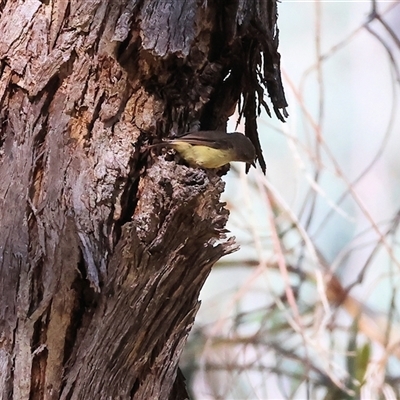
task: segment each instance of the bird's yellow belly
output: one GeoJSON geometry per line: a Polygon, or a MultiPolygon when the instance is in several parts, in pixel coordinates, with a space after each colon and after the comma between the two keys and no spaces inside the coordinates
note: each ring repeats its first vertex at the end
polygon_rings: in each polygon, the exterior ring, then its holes
{"type": "Polygon", "coordinates": [[[200,167],[205,168],[218,168],[229,163],[231,159],[230,156],[229,151],[225,150],[217,149],[212,148],[208,146],[194,145],[182,142],[174,143],[173,148],[192,166],[200,167]]]}

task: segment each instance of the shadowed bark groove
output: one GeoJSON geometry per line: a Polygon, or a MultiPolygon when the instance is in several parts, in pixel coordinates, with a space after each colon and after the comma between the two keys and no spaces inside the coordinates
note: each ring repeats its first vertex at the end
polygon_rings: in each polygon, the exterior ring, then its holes
{"type": "Polygon", "coordinates": [[[260,165],[265,168],[257,136],[256,115],[260,106],[268,107],[263,97],[265,86],[277,116],[282,119],[286,105],[280,80],[275,1],[250,0],[201,2],[193,0],[171,2],[166,0],[64,1],[43,2],[36,0],[17,1],[3,1],[0,19],[0,120],[0,293],[0,399],[182,399],[187,397],[182,376],[178,371],[178,361],[198,308],[199,292],[213,265],[220,257],[236,249],[232,239],[225,239],[224,228],[229,214],[218,199],[225,186],[215,171],[196,170],[181,164],[169,156],[151,156],[145,152],[146,144],[154,139],[184,132],[195,126],[205,129],[223,129],[237,102],[246,121],[246,132],[257,148],[260,165]]]}

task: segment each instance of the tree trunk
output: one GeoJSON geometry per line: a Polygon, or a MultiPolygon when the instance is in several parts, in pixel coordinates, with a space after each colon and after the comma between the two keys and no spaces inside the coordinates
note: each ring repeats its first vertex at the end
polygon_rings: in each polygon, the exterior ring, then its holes
{"type": "Polygon", "coordinates": [[[3,0],[0,20],[1,98],[0,173],[0,325],[0,399],[182,399],[187,397],[182,376],[178,371],[178,360],[199,306],[198,293],[217,259],[236,249],[233,239],[226,240],[223,232],[229,213],[218,200],[225,186],[216,172],[190,168],[165,155],[155,155],[145,151],[146,143],[174,132],[183,133],[196,124],[202,129],[223,129],[236,104],[242,99],[240,110],[246,121],[246,133],[256,145],[260,165],[265,168],[257,135],[256,114],[266,86],[277,116],[286,105],[280,81],[276,26],[276,5],[274,0],[205,1],[131,0],[19,1],[3,0]]]}

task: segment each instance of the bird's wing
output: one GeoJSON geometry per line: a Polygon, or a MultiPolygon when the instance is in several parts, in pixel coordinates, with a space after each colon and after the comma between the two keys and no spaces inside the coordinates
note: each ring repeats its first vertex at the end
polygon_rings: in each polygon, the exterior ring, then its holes
{"type": "Polygon", "coordinates": [[[233,148],[232,143],[227,133],[220,131],[200,131],[196,132],[190,132],[174,139],[170,142],[178,141],[182,141],[194,145],[201,145],[206,146],[217,149],[223,148],[226,149],[233,148]]]}

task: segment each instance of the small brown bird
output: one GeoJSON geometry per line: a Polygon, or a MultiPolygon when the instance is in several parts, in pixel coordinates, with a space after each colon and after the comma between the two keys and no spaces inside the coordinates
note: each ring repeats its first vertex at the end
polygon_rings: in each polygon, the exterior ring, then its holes
{"type": "Polygon", "coordinates": [[[232,161],[242,161],[254,165],[256,154],[255,148],[249,138],[239,132],[228,133],[223,131],[198,131],[194,132],[190,132],[179,137],[149,146],[150,148],[155,147],[164,146],[172,148],[177,151],[184,160],[192,167],[209,168],[218,168],[232,161]]]}

